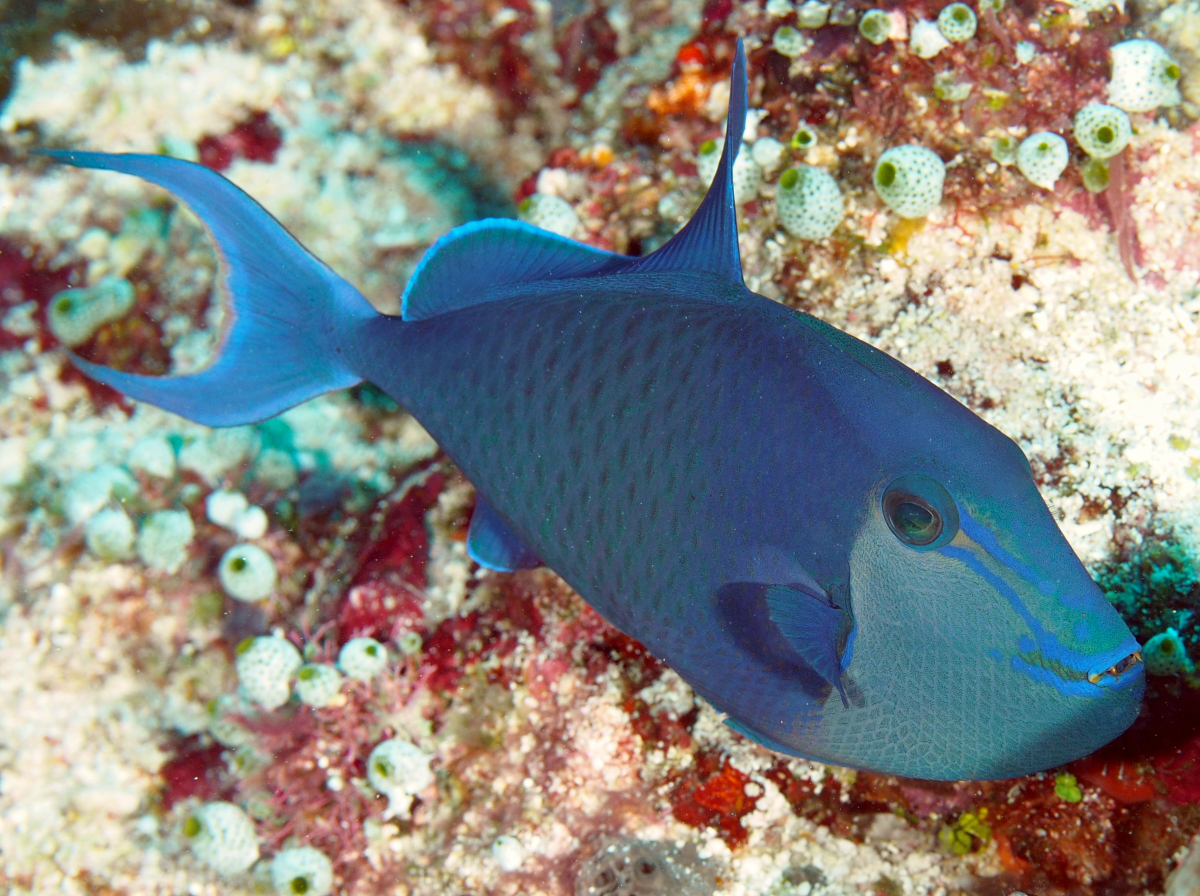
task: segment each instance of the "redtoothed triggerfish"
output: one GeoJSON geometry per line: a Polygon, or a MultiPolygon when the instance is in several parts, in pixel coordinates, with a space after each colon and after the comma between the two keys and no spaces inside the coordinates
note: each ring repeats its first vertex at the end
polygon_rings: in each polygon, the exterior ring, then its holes
{"type": "Polygon", "coordinates": [[[1027,459],[1013,441],[905,365],[821,321],[753,293],[742,282],[731,172],[747,110],[745,58],[740,45],[733,68],[727,136],[716,177],[694,216],[671,240],[645,258],[616,255],[512,220],[482,220],[455,228],[428,250],[403,292],[401,316],[380,315],[353,287],[308,252],[256,202],[212,170],[167,156],[61,151],[49,154],[70,165],[133,174],[173,191],[208,225],[221,254],[229,312],[215,361],[199,373],[159,378],[134,375],[73,358],[89,376],[129,395],[212,427],[258,422],[319,394],[370,381],[414,415],[477,488],[477,504],[468,530],[468,553],[481,566],[502,571],[549,565],[604,617],[664,660],[742,734],[775,751],[836,764],[928,779],[1002,779],[1056,766],[1095,750],[1126,730],[1138,713],[1145,682],[1138,644],[1071,549],[1039,494],[1027,459]]]}

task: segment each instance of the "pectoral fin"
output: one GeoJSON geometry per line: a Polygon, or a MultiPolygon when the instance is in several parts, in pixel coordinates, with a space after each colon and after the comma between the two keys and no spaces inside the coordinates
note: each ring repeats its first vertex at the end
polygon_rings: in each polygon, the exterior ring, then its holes
{"type": "Polygon", "coordinates": [[[514,533],[506,522],[482,499],[478,499],[469,526],[467,540],[468,555],[478,564],[488,569],[508,572],[536,567],[542,565],[540,558],[514,533]]]}
{"type": "Polygon", "coordinates": [[[802,660],[838,691],[844,706],[849,707],[850,702],[842,682],[840,646],[844,639],[849,620],[846,612],[827,603],[819,597],[800,588],[788,585],[771,585],[766,588],[765,596],[769,617],[802,660]]]}

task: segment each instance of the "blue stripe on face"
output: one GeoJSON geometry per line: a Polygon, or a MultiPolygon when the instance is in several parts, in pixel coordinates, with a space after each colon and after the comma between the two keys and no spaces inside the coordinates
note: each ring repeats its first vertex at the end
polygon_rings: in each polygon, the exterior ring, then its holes
{"type": "Polygon", "coordinates": [[[1033,658],[1041,657],[1046,665],[1040,665],[1018,656],[1011,659],[1013,668],[1043,683],[1050,684],[1066,696],[1097,696],[1107,689],[1091,683],[1085,678],[1091,670],[1109,668],[1138,648],[1136,644],[1123,645],[1109,652],[1112,656],[1086,654],[1065,646],[1035,618],[1019,594],[1001,573],[1005,570],[1023,581],[1032,583],[1044,594],[1053,595],[1054,585],[1034,575],[1030,569],[1002,548],[991,531],[974,519],[960,506],[960,532],[964,543],[956,544],[959,538],[939,550],[943,555],[954,558],[968,567],[1001,594],[1028,627],[1033,637],[1033,643],[1025,636],[1018,642],[1017,649],[1033,658]],[[1046,667],[1056,665],[1080,677],[1067,678],[1046,667]]]}

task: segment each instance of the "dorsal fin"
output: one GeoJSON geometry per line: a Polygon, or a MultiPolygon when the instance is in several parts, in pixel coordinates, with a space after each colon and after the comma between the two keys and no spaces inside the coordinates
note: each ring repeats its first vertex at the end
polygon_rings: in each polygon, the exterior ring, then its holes
{"type": "Polygon", "coordinates": [[[732,74],[726,139],[717,173],[694,217],[668,242],[648,257],[635,259],[607,252],[515,220],[487,219],[463,225],[443,236],[428,250],[409,281],[402,296],[402,318],[413,322],[497,299],[509,288],[533,282],[626,273],[680,272],[717,274],[740,286],[743,282],[737,236],[736,208],[733,195],[732,168],[742,142],[748,103],[745,52],[739,39],[732,74]]]}
{"type": "Polygon", "coordinates": [[[533,282],[597,275],[626,263],[627,258],[546,231],[525,223],[508,219],[485,219],[463,225],[444,235],[427,251],[408,282],[402,297],[402,317],[409,321],[421,320],[489,301],[496,290],[533,282]]]}
{"type": "Polygon", "coordinates": [[[716,174],[697,212],[673,238],[655,252],[632,263],[627,270],[631,272],[675,271],[706,272],[720,275],[740,286],[743,282],[737,234],[736,206],[733,189],[732,168],[743,140],[748,103],[746,62],[743,44],[739,38],[731,77],[729,106],[723,152],[716,174]]]}

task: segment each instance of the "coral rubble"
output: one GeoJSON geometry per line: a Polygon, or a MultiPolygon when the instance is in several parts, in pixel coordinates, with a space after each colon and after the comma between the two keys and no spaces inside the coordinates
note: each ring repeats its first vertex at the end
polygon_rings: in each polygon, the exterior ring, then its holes
{"type": "Polygon", "coordinates": [[[1200,4],[854,2],[373,0],[117,3],[103,16],[64,2],[3,21],[14,79],[0,112],[0,420],[0,886],[11,892],[525,894],[671,893],[778,896],[872,893],[1158,894],[1194,872],[1200,805],[1200,265],[1200,4]],[[550,572],[488,573],[471,563],[464,544],[475,493],[416,422],[370,386],[321,398],[258,425],[214,432],[126,400],[76,373],[63,350],[140,373],[188,372],[206,364],[222,323],[220,262],[192,214],[138,181],[49,166],[29,151],[43,146],[168,153],[223,171],[386,312],[431,241],[456,224],[485,215],[516,215],[605,249],[645,255],[671,237],[701,201],[724,139],[745,141],[736,174],[745,280],[757,292],[813,314],[891,353],[1017,439],[1065,533],[1142,642],[1154,671],[1143,716],[1117,743],[1068,767],[1010,782],[927,784],[776,756],[738,736],[669,669],[599,617],[550,572]],[[751,112],[745,134],[721,134],[736,37],[749,49],[751,112]]]}

